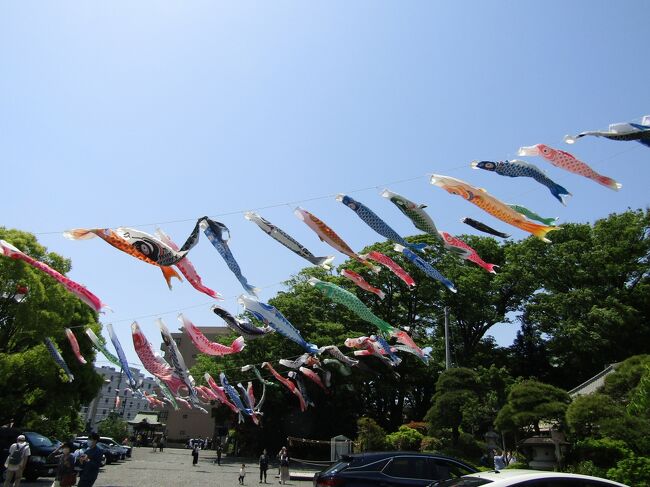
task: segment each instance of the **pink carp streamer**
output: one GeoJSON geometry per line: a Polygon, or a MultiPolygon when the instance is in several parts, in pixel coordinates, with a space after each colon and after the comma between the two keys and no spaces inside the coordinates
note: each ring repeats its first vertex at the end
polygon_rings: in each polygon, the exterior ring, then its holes
{"type": "Polygon", "coordinates": [[[430,357],[429,356],[430,349],[423,350],[416,344],[412,338],[407,332],[402,330],[398,330],[391,335],[396,338],[397,341],[404,345],[404,349],[403,350],[414,354],[420,358],[424,363],[428,363],[430,357]]]}
{"type": "Polygon", "coordinates": [[[207,372],[203,375],[209,387],[215,395],[218,401],[224,404],[230,408],[234,413],[239,414],[240,412],[238,408],[230,401],[222,387],[218,385],[211,375],[207,372]]]}
{"type": "Polygon", "coordinates": [[[53,278],[66,288],[70,292],[76,296],[95,311],[100,313],[103,308],[108,308],[99,298],[88,290],[82,285],[66,277],[46,264],[39,261],[27,255],[6,241],[0,239],[0,248],[4,256],[17,260],[22,260],[35,268],[47,274],[53,278]]]}
{"type": "Polygon", "coordinates": [[[223,345],[219,343],[210,341],[194,324],[181,313],[177,317],[182,324],[182,328],[189,337],[199,352],[209,355],[216,356],[220,356],[237,353],[241,351],[245,347],[244,338],[241,336],[234,340],[230,346],[223,345]]]}
{"type": "Polygon", "coordinates": [[[282,376],[274,369],[270,363],[264,362],[261,366],[267,368],[277,380],[290,390],[299,400],[300,408],[303,412],[307,409],[307,405],[303,396],[300,392],[295,384],[290,380],[282,376]]]}
{"type": "MultiPolygon", "coordinates": [[[[217,292],[204,285],[201,278],[193,265],[187,257],[175,263],[175,265],[192,286],[197,290],[215,299],[223,299],[217,292]]],[[[177,252],[179,249],[178,245],[161,229],[156,229],[156,235],[162,242],[166,244],[177,252]]]]}
{"type": "Polygon", "coordinates": [[[585,163],[581,161],[571,154],[563,150],[555,149],[543,144],[535,144],[537,145],[526,147],[521,147],[518,151],[518,155],[523,156],[539,156],[544,158],[553,165],[575,174],[583,176],[613,190],[617,191],[621,189],[622,185],[611,178],[598,173],[585,163]]]}
{"type": "Polygon", "coordinates": [[[299,371],[317,385],[326,393],[330,393],[327,388],[321,380],[317,373],[312,370],[305,367],[299,367],[299,371]]]}
{"type": "Polygon", "coordinates": [[[79,344],[74,334],[71,329],[65,327],[65,332],[73,352],[77,359],[82,365],[88,363],[81,353],[80,349],[79,344]]]}
{"type": "Polygon", "coordinates": [[[137,322],[133,322],[131,326],[132,332],[132,337],[135,351],[144,367],[148,372],[162,380],[170,380],[173,374],[171,367],[165,362],[163,358],[156,353],[148,340],[141,330],[137,322]]]}
{"type": "Polygon", "coordinates": [[[445,247],[452,249],[460,249],[465,251],[459,255],[464,259],[474,263],[485,269],[488,272],[496,274],[494,268],[499,266],[494,264],[490,264],[484,261],[478,254],[476,250],[460,239],[446,232],[439,232],[443,239],[445,247]]]}
{"type": "Polygon", "coordinates": [[[379,252],[375,251],[372,251],[367,254],[362,255],[361,257],[366,258],[372,260],[381,264],[390,270],[398,277],[409,286],[415,286],[416,284],[412,277],[400,266],[395,262],[387,256],[379,252]]]}
{"type": "Polygon", "coordinates": [[[347,269],[343,269],[340,274],[350,280],[360,288],[366,291],[377,295],[380,299],[384,300],[385,294],[381,290],[373,286],[366,281],[362,276],[357,273],[347,269]]]}

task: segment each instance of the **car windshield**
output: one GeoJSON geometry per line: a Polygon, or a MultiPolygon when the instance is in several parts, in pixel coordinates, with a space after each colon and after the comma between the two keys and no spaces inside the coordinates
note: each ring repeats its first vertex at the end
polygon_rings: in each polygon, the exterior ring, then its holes
{"type": "Polygon", "coordinates": [[[100,441],[101,442],[108,445],[118,445],[118,443],[114,440],[110,438],[101,438],[100,441]]]}
{"type": "Polygon", "coordinates": [[[461,478],[446,480],[438,482],[435,482],[429,486],[431,487],[475,487],[484,485],[492,482],[493,481],[482,478],[468,477],[464,477],[466,478],[461,478]]]}
{"type": "Polygon", "coordinates": [[[55,444],[48,438],[37,433],[32,432],[28,432],[24,434],[32,447],[51,447],[55,444]]]}

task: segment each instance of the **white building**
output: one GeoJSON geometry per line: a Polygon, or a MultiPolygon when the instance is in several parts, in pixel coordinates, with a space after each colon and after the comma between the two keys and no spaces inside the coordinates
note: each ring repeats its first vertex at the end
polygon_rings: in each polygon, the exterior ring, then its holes
{"type": "MultiPolygon", "coordinates": [[[[148,401],[142,398],[135,397],[130,391],[126,391],[128,384],[126,376],[122,371],[106,366],[95,367],[95,371],[104,378],[104,382],[98,394],[88,406],[82,407],[81,412],[85,424],[89,426],[91,430],[96,431],[98,423],[107,417],[109,413],[114,411],[120,414],[125,421],[133,420],[139,411],[151,411],[148,401]],[[117,402],[116,397],[119,397],[119,406],[116,408],[117,402]]],[[[143,381],[142,390],[150,394],[155,394],[154,389],[156,384],[153,378],[144,376],[137,368],[130,368],[131,372],[136,381],[143,381]]]]}

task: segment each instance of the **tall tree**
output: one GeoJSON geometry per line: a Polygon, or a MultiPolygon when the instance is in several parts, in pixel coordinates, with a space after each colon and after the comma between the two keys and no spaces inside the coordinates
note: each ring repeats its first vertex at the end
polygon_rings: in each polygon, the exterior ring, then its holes
{"type": "Polygon", "coordinates": [[[558,384],[568,388],[577,385],[603,369],[605,365],[623,360],[631,355],[647,351],[646,345],[650,338],[650,210],[638,210],[612,215],[597,221],[593,226],[586,224],[565,224],[562,230],[553,233],[553,243],[549,245],[530,238],[513,247],[512,257],[531,269],[540,284],[526,306],[527,316],[537,331],[548,336],[546,346],[554,364],[559,370],[572,372],[558,375],[558,384]]]}
{"type": "MultiPolygon", "coordinates": [[[[14,423],[22,425],[47,418],[72,427],[77,422],[76,413],[82,404],[91,401],[101,386],[101,379],[94,371],[92,364],[94,353],[88,341],[80,338],[79,343],[88,364],[81,366],[72,352],[64,332],[65,327],[91,327],[98,333],[100,328],[95,312],[50,277],[22,262],[0,257],[0,388],[3,392],[0,396],[0,424],[14,423]],[[43,338],[48,336],[57,342],[64,358],[75,376],[73,383],[63,382],[59,366],[54,362],[43,344],[43,338]],[[23,300],[16,300],[16,290],[26,294],[23,300]]],[[[15,230],[8,230],[0,227],[0,239],[6,240],[33,257],[46,263],[64,275],[71,267],[70,261],[54,253],[48,252],[31,234],[15,230]]]]}

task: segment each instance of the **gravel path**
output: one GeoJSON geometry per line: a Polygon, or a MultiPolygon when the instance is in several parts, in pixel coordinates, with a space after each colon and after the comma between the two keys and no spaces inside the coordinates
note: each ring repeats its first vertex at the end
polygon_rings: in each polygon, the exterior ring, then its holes
{"type": "MultiPolygon", "coordinates": [[[[213,463],[216,456],[215,451],[200,451],[198,464],[192,467],[192,457],[189,449],[167,449],[162,453],[143,448],[134,448],[132,458],[118,464],[108,465],[102,469],[94,487],[143,487],[184,486],[238,487],[238,476],[241,463],[245,461],[247,473],[243,484],[250,487],[260,487],[264,484],[259,484],[259,470],[256,463],[249,464],[244,459],[222,458],[222,466],[213,463]]],[[[54,479],[40,479],[35,483],[21,482],[22,487],[49,487],[54,479]]],[[[271,467],[268,471],[268,485],[278,486],[277,467],[271,467]]],[[[296,487],[311,487],[313,482],[292,480],[287,484],[296,487]]]]}

